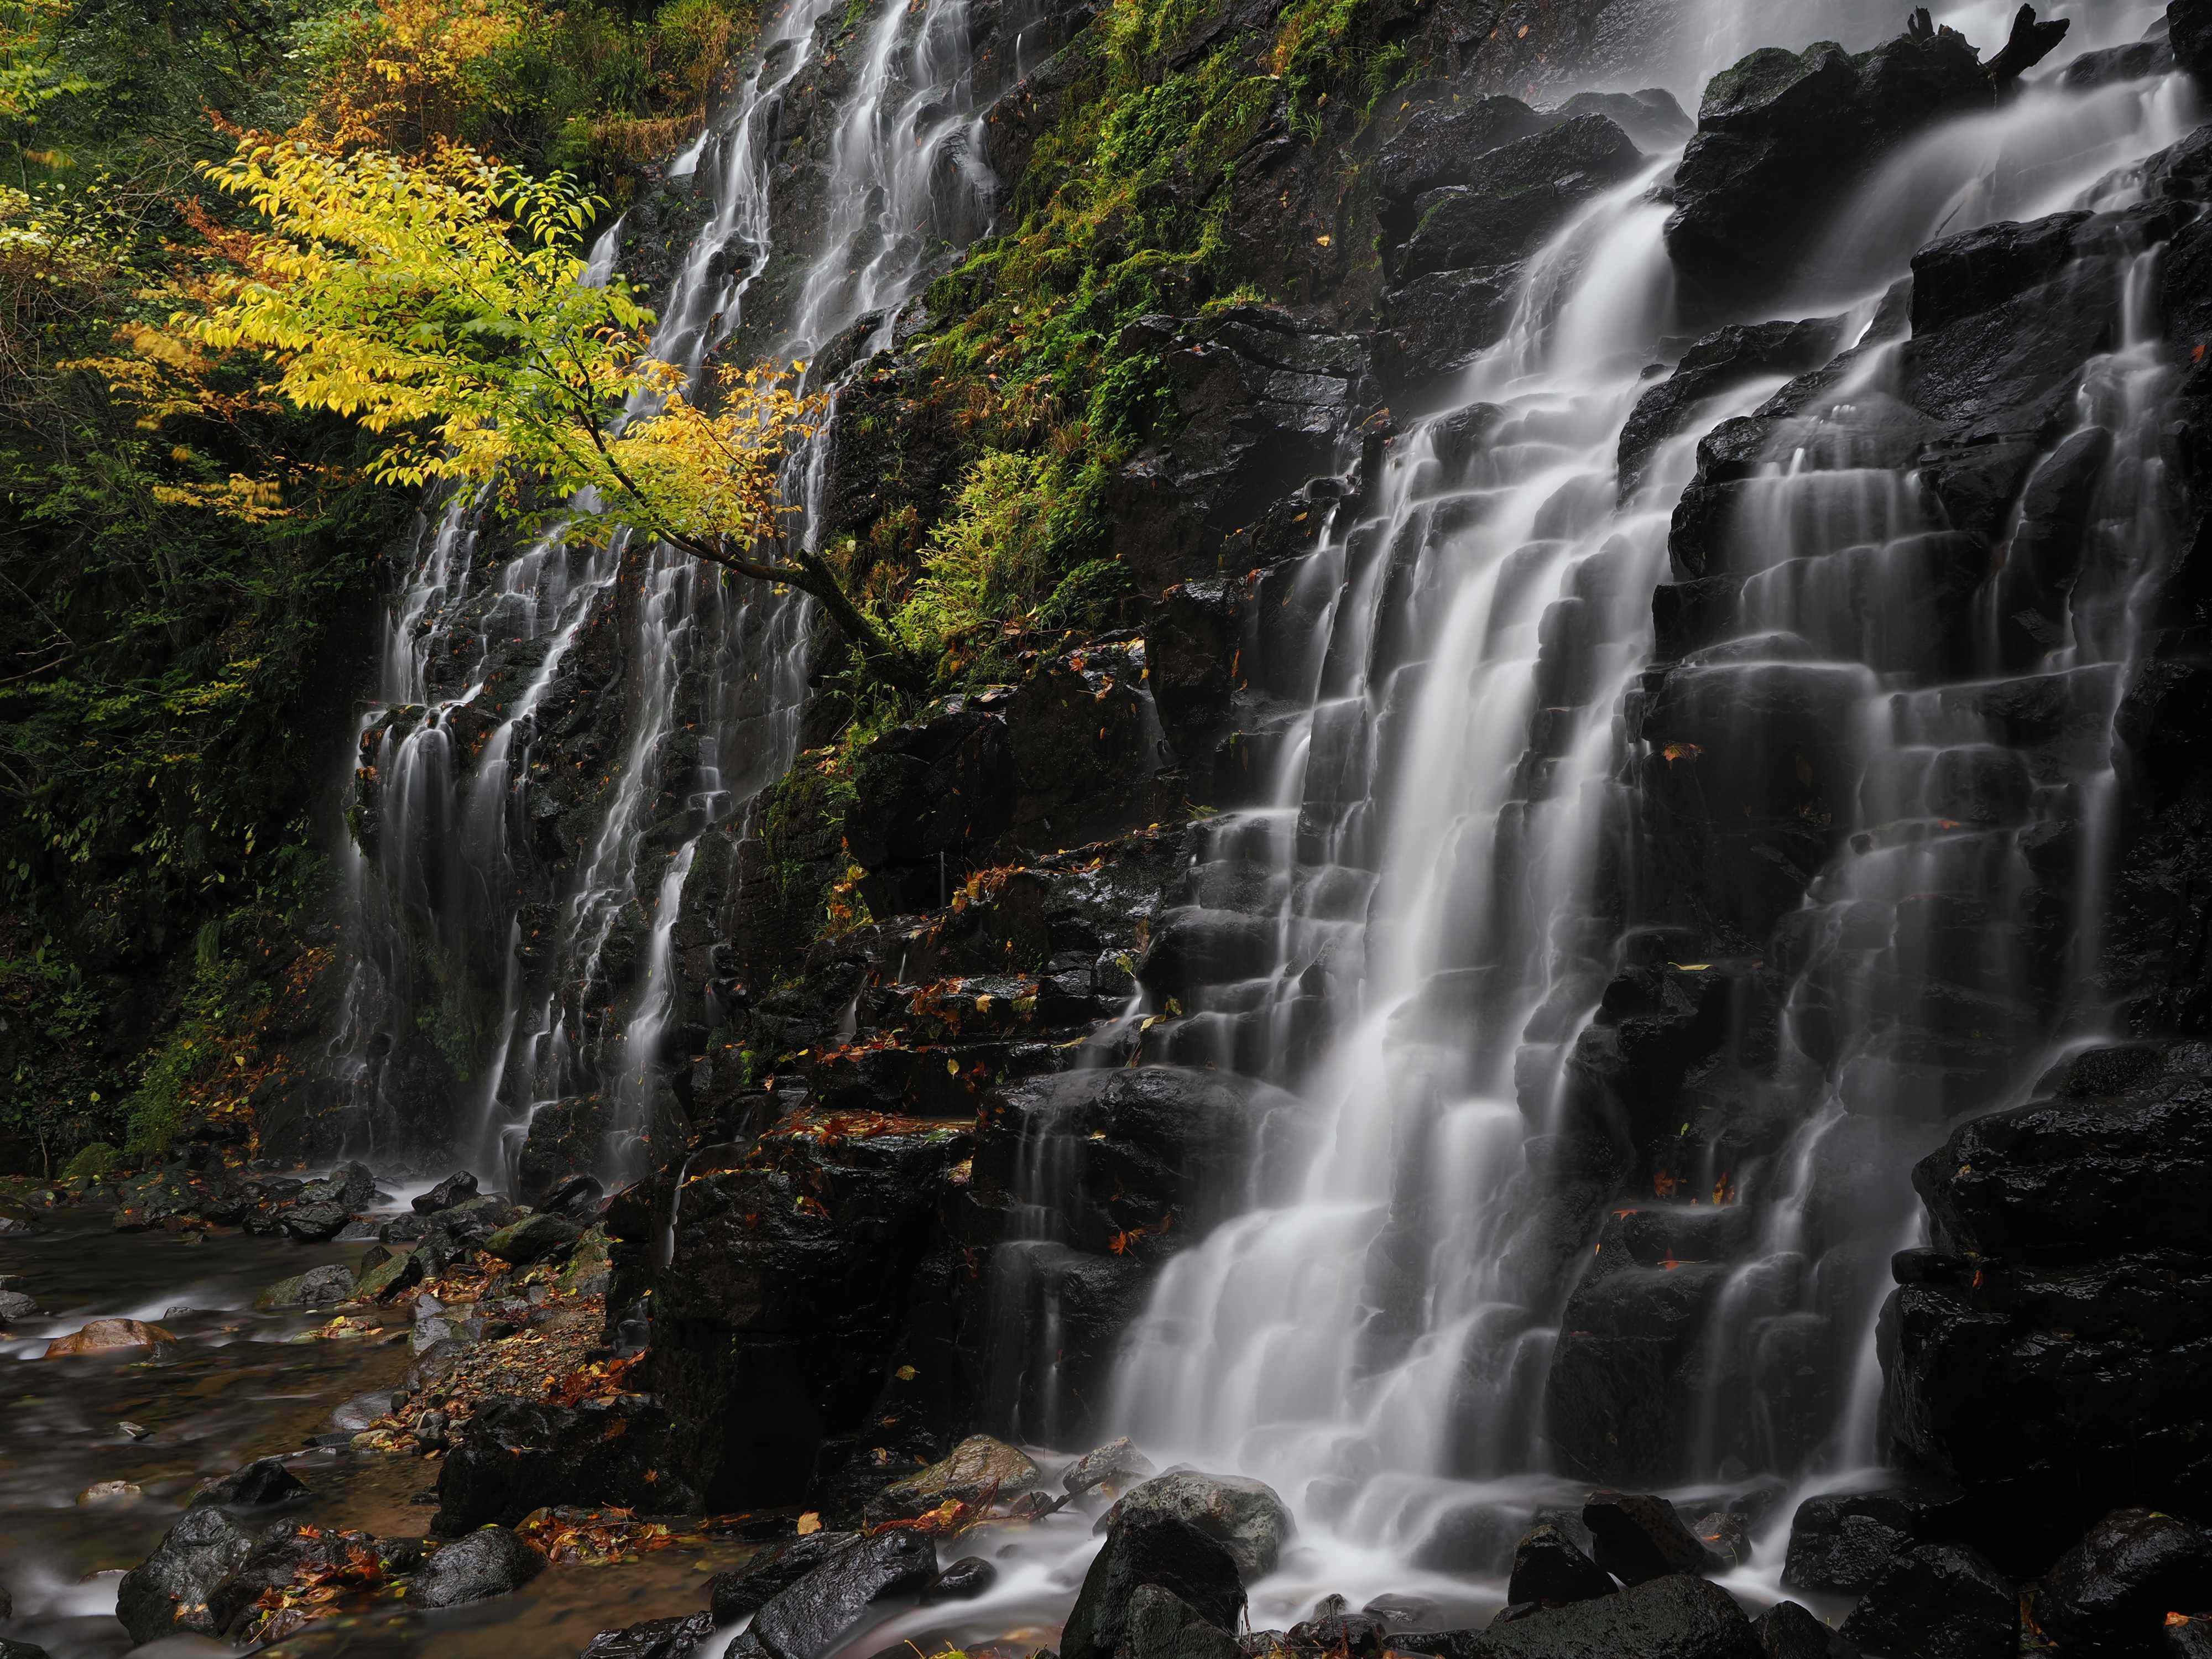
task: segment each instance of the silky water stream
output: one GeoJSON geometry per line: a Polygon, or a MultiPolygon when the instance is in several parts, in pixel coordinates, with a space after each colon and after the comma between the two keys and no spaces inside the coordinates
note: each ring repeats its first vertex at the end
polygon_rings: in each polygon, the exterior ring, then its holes
{"type": "MultiPolygon", "coordinates": [[[[1752,1607],[1775,1599],[1789,1516],[1802,1495],[1880,1481],[1875,1326],[1893,1252],[1921,1237],[1909,1170],[1958,1117],[2021,1100],[2054,1060],[2103,1029],[2090,978],[2116,793],[2113,724],[2136,643],[2136,602],[2169,550],[2157,434],[2168,384],[2153,305],[2158,252],[2117,246],[2078,262],[2083,305],[2117,313],[2118,340],[2081,370],[2073,431],[2043,464],[2095,466],[2081,578],[2053,601],[2021,559],[1984,581],[1971,647],[1928,665],[1929,550],[1943,530],[1880,439],[1904,328],[1880,303],[1920,246],[1986,223],[2139,200],[2134,163],[2191,129],[2196,99],[2181,76],[2071,90],[2059,78],[2078,52],[2141,36],[2154,7],[2102,8],[2017,100],[1904,147],[1837,214],[1816,286],[1744,319],[1832,316],[1851,365],[1773,441],[1726,543],[1742,585],[1735,629],[1654,677],[1652,596],[1668,573],[1668,526],[1705,433],[1767,402],[1783,374],[1714,397],[1620,490],[1619,435],[1678,316],[1652,185],[1672,175],[1673,156],[1588,209],[1527,267],[1514,320],[1444,409],[1394,440],[1364,517],[1338,524],[1303,564],[1268,574],[1263,601],[1312,625],[1247,635],[1244,678],[1298,712],[1276,727],[1272,799],[1215,821],[1188,884],[1199,905],[1273,903],[1276,966],[1256,979],[1206,988],[1148,1034],[1143,1057],[1228,1068],[1290,1085],[1307,1102],[1310,1158],[1246,1212],[1169,1261],[1125,1345],[1103,1431],[1129,1433],[1154,1459],[1267,1480],[1296,1513],[1298,1539],[1251,1597],[1254,1627],[1295,1622],[1323,1595],[1413,1594],[1482,1619],[1500,1602],[1513,1540],[1540,1509],[1577,1509],[1591,1484],[1556,1447],[1547,1382],[1560,1356],[1562,1310],[1592,1271],[1560,1243],[1557,1158],[1577,1104],[1573,1057],[1616,973],[1668,944],[1669,896],[1654,890],[1650,782],[1679,758],[1631,737],[1660,691],[1743,746],[1771,741],[1777,710],[1810,713],[1838,778],[1833,856],[1772,932],[1780,1012],[1735,1059],[1784,1131],[1755,1156],[1672,1170],[1650,1207],[1710,1248],[1649,1270],[1650,1293],[1697,1296],[1700,1385],[1679,1424],[1679,1472],[1655,1480],[1693,1516],[1734,1504],[1755,1526],[1752,1559],[1727,1582],[1752,1607]],[[2057,949],[2025,946],[2025,916],[2069,894],[2057,949]],[[2014,736],[2002,710],[2024,696],[2046,710],[2052,739],[2014,736]],[[2012,620],[2039,604],[2052,621],[2028,641],[2012,620]]],[[[990,1601],[1012,1626],[1063,1610],[1096,1541],[1074,1517],[1021,1545],[990,1601]]],[[[955,1629],[916,1613],[866,1638],[976,1639],[989,1615],[979,1606],[955,1629]]],[[[1948,18],[1990,39],[1993,20],[1964,9],[1948,18]]]]}

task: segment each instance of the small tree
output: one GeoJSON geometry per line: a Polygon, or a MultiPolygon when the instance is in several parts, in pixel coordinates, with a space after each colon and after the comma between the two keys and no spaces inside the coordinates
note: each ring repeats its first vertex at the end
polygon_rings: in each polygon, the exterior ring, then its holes
{"type": "Polygon", "coordinates": [[[564,176],[541,180],[455,147],[420,165],[369,150],[338,156],[296,143],[247,138],[232,160],[204,169],[213,184],[254,206],[268,226],[248,238],[237,275],[219,285],[207,313],[179,323],[205,345],[261,351],[278,367],[278,390],[301,409],[339,413],[386,440],[376,471],[385,480],[416,486],[440,479],[491,489],[508,509],[592,494],[600,525],[629,526],[739,575],[794,588],[821,601],[881,679],[905,690],[922,684],[921,666],[862,611],[818,556],[782,538],[781,465],[791,446],[812,432],[820,409],[774,366],[724,370],[712,411],[691,399],[677,368],[647,357],[651,314],[618,277],[600,286],[584,283],[583,234],[599,204],[564,176]]]}

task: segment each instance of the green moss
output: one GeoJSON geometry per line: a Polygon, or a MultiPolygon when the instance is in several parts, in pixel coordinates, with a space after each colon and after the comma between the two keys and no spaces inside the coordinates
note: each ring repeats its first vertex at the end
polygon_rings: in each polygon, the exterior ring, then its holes
{"type": "Polygon", "coordinates": [[[105,1142],[94,1142],[81,1148],[70,1160],[62,1171],[64,1178],[83,1177],[98,1177],[106,1175],[116,1164],[120,1156],[118,1149],[105,1142]]]}

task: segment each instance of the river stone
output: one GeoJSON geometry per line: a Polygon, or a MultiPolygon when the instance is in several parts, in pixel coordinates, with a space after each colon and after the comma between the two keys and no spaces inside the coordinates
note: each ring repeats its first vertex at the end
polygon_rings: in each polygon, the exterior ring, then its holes
{"type": "Polygon", "coordinates": [[[150,1349],[177,1340],[165,1328],[128,1318],[104,1318],[91,1321],[77,1332],[52,1340],[42,1356],[46,1358],[64,1358],[132,1348],[150,1349]]]}
{"type": "Polygon", "coordinates": [[[283,1231],[300,1243],[320,1243],[334,1237],[352,1218],[350,1210],[335,1200],[301,1204],[284,1212],[281,1219],[283,1231]]]}
{"type": "Polygon", "coordinates": [[[543,1211],[566,1218],[588,1228],[595,1220],[607,1192],[603,1183],[588,1174],[574,1175],[553,1189],[539,1206],[543,1211]]]}
{"type": "Polygon", "coordinates": [[[1123,1659],[1241,1659],[1242,1650],[1233,1635],[1212,1623],[1171,1590],[1155,1583],[1139,1586],[1131,1598],[1123,1640],[1117,1654],[1123,1659]]]}
{"type": "Polygon", "coordinates": [[[1244,1478],[1212,1475],[1186,1468],[1172,1469],[1130,1490],[1102,1516],[1094,1530],[1109,1533],[1118,1522],[1142,1516],[1173,1516],[1191,1522],[1226,1545],[1246,1582],[1273,1571],[1293,1529],[1292,1518],[1279,1496],[1262,1482],[1244,1478]]]}
{"type": "Polygon", "coordinates": [[[451,1175],[412,1200],[411,1210],[418,1215],[428,1215],[445,1211],[477,1195],[478,1183],[472,1172],[462,1171],[451,1175]]]}
{"type": "Polygon", "coordinates": [[[204,1506],[187,1509],[146,1561],[124,1576],[118,1587],[116,1614],[136,1644],[143,1644],[181,1632],[214,1636],[218,1631],[207,1603],[216,1590],[241,1565],[253,1548],[252,1534],[218,1508],[204,1506]]]}
{"type": "Polygon", "coordinates": [[[414,1252],[388,1255],[385,1260],[364,1271],[354,1287],[356,1297],[380,1300],[393,1297],[423,1279],[423,1263],[414,1252]]]}
{"type": "Polygon", "coordinates": [[[918,1532],[901,1528],[859,1540],[838,1551],[761,1607],[744,1632],[726,1649],[727,1659],[748,1659],[765,1654],[770,1659],[817,1659],[862,1619],[870,1605],[886,1596],[925,1589],[938,1576],[933,1542],[918,1532]]]}
{"type": "Polygon", "coordinates": [[[708,1582],[710,1608],[716,1626],[731,1625],[752,1613],[858,1539],[856,1533],[823,1531],[763,1552],[741,1566],[720,1573],[708,1582]]]}
{"type": "Polygon", "coordinates": [[[280,1457],[271,1456],[259,1459],[228,1475],[204,1481],[193,1492],[188,1503],[194,1506],[207,1504],[252,1508],[271,1506],[307,1496],[310,1489],[295,1475],[280,1457]]]}
{"type": "Polygon", "coordinates": [[[1523,1534],[1515,1550],[1507,1598],[1510,1603],[1565,1604],[1613,1593],[1613,1581],[1575,1542],[1556,1526],[1540,1523],[1523,1534]]]}
{"type": "Polygon", "coordinates": [[[355,1293],[356,1283],[353,1273],[343,1265],[331,1262],[273,1284],[256,1297],[253,1305],[261,1310],[321,1307],[345,1301],[355,1293]]]}
{"type": "Polygon", "coordinates": [[[143,1488],[134,1483],[118,1479],[94,1484],[77,1495],[76,1502],[80,1505],[133,1500],[143,1497],[143,1488]]]}
{"type": "Polygon", "coordinates": [[[1707,1580],[1678,1575],[1656,1578],[1611,1595],[1580,1601],[1483,1629],[1394,1636],[1390,1645],[1400,1652],[1440,1656],[1443,1659],[1613,1659],[1613,1656],[1634,1656],[1634,1659],[1763,1659],[1752,1625],[1733,1597],[1707,1580]]]}
{"type": "Polygon", "coordinates": [[[1112,1659],[1125,1643],[1138,1589],[1149,1584],[1168,1589],[1194,1609],[1198,1619],[1224,1631],[1235,1628],[1245,1599],[1239,1563],[1227,1542],[1185,1516],[1156,1507],[1138,1509],[1121,1516],[1109,1530],[1106,1544],[1093,1559],[1062,1632],[1060,1659],[1112,1659]]]}
{"type": "Polygon", "coordinates": [[[1116,1489],[1126,1488],[1156,1474],[1156,1468],[1126,1435],[1097,1448],[1078,1459],[1063,1474],[1062,1489],[1071,1497],[1103,1486],[1116,1489]]]}
{"type": "Polygon", "coordinates": [[[944,1569],[925,1594],[925,1601],[968,1600],[983,1594],[995,1583],[999,1571],[994,1564],[982,1557],[969,1556],[957,1559],[944,1569]]]}
{"type": "Polygon", "coordinates": [[[2020,1638],[2020,1608],[2014,1586],[1974,1551],[1960,1546],[1933,1545],[1915,1547],[1885,1567],[1842,1626],[1842,1635],[1850,1642],[1875,1651],[1908,1653],[1918,1659],[2015,1659],[2020,1638]]]}
{"type": "Polygon", "coordinates": [[[582,1659],[686,1659],[714,1630],[716,1622],[711,1613],[701,1612],[684,1616],[646,1620],[595,1636],[584,1649],[582,1659]]]}
{"type": "Polygon", "coordinates": [[[492,1234],[483,1247],[491,1254],[518,1267],[527,1266],[565,1252],[575,1244],[584,1231],[574,1222],[559,1215],[539,1212],[520,1219],[492,1234]]]}
{"type": "Polygon", "coordinates": [[[349,1212],[368,1208],[376,1200],[377,1191],[374,1173],[364,1164],[356,1161],[347,1163],[323,1176],[307,1179],[300,1188],[296,1197],[301,1205],[334,1204],[349,1212]]]}
{"type": "Polygon", "coordinates": [[[34,1300],[27,1295],[12,1291],[0,1291],[0,1327],[39,1316],[39,1309],[34,1300]]]}
{"type": "Polygon", "coordinates": [[[47,1650],[36,1645],[0,1638],[0,1659],[52,1659],[47,1650]]]}
{"type": "Polygon", "coordinates": [[[1856,1659],[1857,1650],[1801,1605],[1785,1601],[1775,1604],[1753,1621],[1753,1632],[1765,1659],[1856,1659]]]}
{"type": "Polygon", "coordinates": [[[409,1599],[413,1604],[434,1608],[461,1605],[509,1593],[526,1584],[544,1569],[547,1561],[507,1528],[484,1527],[431,1553],[415,1578],[409,1599]]]}
{"type": "Polygon", "coordinates": [[[962,1441],[947,1457],[881,1490],[866,1506],[866,1520],[870,1526],[917,1516],[949,1500],[977,1506],[991,1500],[1006,1501],[1036,1487],[1042,1478],[1036,1464],[1018,1449],[987,1435],[976,1435],[962,1441]]]}
{"type": "Polygon", "coordinates": [[[2068,1655],[2116,1656],[2148,1651],[2159,1642],[2167,1612],[2212,1610],[2212,1535],[2194,1522],[2141,1507],[2109,1513],[2053,1565],[2035,1599],[2035,1624],[2068,1655]]]}
{"type": "Polygon", "coordinates": [[[1584,1507],[1582,1518],[1593,1536],[1596,1565],[1631,1585],[1672,1574],[1705,1574],[1722,1571],[1722,1563],[1685,1525],[1671,1503],[1660,1496],[1607,1492],[1593,1492],[1584,1507]]]}

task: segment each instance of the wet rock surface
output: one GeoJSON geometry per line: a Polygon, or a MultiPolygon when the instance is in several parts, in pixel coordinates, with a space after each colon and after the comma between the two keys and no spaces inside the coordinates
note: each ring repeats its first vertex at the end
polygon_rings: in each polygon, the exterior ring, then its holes
{"type": "Polygon", "coordinates": [[[505,1595],[518,1589],[545,1569],[545,1557],[531,1549],[508,1528],[484,1526],[431,1553],[415,1577],[410,1596],[420,1605],[434,1608],[457,1606],[505,1595]]]}
{"type": "Polygon", "coordinates": [[[1188,1640],[1192,1622],[1224,1632],[1236,1627],[1245,1600],[1242,1571],[1235,1554],[1214,1533],[1179,1515],[1158,1510],[1133,1512],[1108,1527],[1106,1541],[1089,1569],[1063,1629],[1060,1650],[1066,1659],[1101,1659],[1119,1651],[1133,1634],[1139,1591],[1147,1587],[1166,1591],[1175,1602],[1147,1601],[1147,1638],[1176,1649],[1188,1640]]]}

